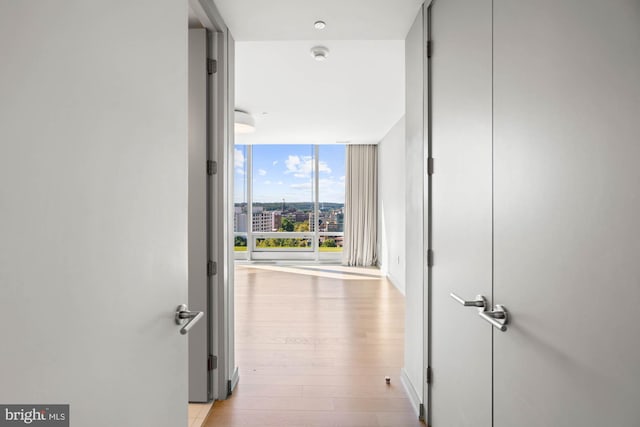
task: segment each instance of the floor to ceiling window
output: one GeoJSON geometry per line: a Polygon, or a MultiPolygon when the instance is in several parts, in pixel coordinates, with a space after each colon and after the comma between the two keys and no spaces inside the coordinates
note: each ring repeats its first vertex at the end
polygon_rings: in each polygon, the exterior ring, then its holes
{"type": "Polygon", "coordinates": [[[340,144],[330,145],[237,145],[235,149],[235,186],[234,193],[235,209],[234,222],[236,259],[273,260],[291,259],[306,260],[339,260],[342,252],[345,187],[345,146],[340,144]]]}
{"type": "Polygon", "coordinates": [[[248,202],[249,198],[248,194],[247,177],[247,157],[248,153],[247,146],[243,145],[236,145],[234,151],[234,221],[235,243],[235,252],[241,251],[246,253],[247,249],[248,211],[248,202]]]}
{"type": "Polygon", "coordinates": [[[319,233],[319,252],[342,252],[343,238],[345,187],[345,145],[319,145],[318,150],[320,159],[331,159],[330,163],[324,163],[326,175],[323,171],[322,163],[319,168],[320,174],[318,181],[319,197],[318,215],[319,219],[318,227],[319,233]]]}

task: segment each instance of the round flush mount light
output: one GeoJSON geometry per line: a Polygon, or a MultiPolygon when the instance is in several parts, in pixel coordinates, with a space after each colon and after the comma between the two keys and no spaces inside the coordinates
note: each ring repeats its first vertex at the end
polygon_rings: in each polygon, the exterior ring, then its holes
{"type": "Polygon", "coordinates": [[[234,129],[235,133],[243,133],[241,134],[251,133],[255,131],[255,120],[250,114],[245,111],[236,109],[234,112],[234,129]]]}
{"type": "Polygon", "coordinates": [[[323,61],[327,59],[329,53],[329,49],[327,47],[321,46],[316,46],[311,49],[311,56],[317,61],[323,61]]]}
{"type": "Polygon", "coordinates": [[[318,30],[322,30],[326,28],[326,24],[324,21],[320,20],[319,20],[314,23],[314,28],[318,30]]]}

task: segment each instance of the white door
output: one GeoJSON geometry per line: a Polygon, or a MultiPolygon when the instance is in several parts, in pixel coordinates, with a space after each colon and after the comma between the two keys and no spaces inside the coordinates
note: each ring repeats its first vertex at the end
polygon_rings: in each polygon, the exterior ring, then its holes
{"type": "Polygon", "coordinates": [[[491,181],[491,27],[491,0],[435,0],[430,7],[430,32],[433,53],[429,61],[431,106],[431,139],[435,172],[432,178],[432,246],[434,250],[434,265],[431,271],[431,350],[430,365],[432,369],[430,424],[436,426],[466,426],[483,427],[491,425],[491,368],[492,358],[491,327],[477,316],[478,307],[465,307],[451,297],[451,293],[468,301],[475,300],[478,294],[490,299],[492,290],[491,181]]]}
{"type": "Polygon", "coordinates": [[[553,0],[531,1],[495,0],[494,5],[494,54],[495,268],[494,301],[509,308],[513,317],[507,333],[494,332],[494,423],[495,427],[572,426],[640,426],[640,166],[640,2],[636,0],[553,0]]]}
{"type": "Polygon", "coordinates": [[[54,2],[0,2],[0,262],[0,379],[0,404],[70,404],[70,425],[100,427],[127,426],[185,427],[187,420],[187,340],[174,321],[176,307],[187,300],[187,6],[182,0],[141,0],[133,2],[84,2],[61,0],[54,2]]]}
{"type": "Polygon", "coordinates": [[[640,345],[638,329],[640,322],[640,225],[640,168],[636,167],[640,151],[640,2],[632,0],[539,2],[515,1],[473,2],[436,0],[432,7],[432,140],[435,158],[433,236],[435,255],[432,288],[432,424],[450,426],[640,426],[640,345]],[[508,331],[501,332],[476,315],[450,311],[445,302],[450,289],[469,301],[477,293],[486,296],[491,306],[504,305],[510,312],[508,331]]]}

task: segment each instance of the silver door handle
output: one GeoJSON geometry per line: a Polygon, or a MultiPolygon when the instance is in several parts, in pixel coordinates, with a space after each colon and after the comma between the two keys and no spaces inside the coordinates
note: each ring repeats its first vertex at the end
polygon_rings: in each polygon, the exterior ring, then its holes
{"type": "Polygon", "coordinates": [[[189,321],[180,329],[180,333],[183,335],[187,334],[192,327],[204,316],[204,312],[198,311],[189,311],[187,305],[182,304],[177,307],[175,315],[175,320],[176,324],[181,325],[183,324],[184,320],[189,319],[189,321]]]}
{"type": "Polygon", "coordinates": [[[450,296],[455,300],[461,304],[466,307],[476,307],[483,310],[486,309],[487,305],[486,298],[481,295],[477,295],[475,300],[467,301],[461,298],[454,293],[450,293],[450,296]]]}
{"type": "Polygon", "coordinates": [[[464,306],[478,307],[478,315],[498,329],[504,332],[507,330],[507,326],[509,319],[509,315],[507,309],[502,305],[496,305],[494,310],[488,310],[487,302],[485,297],[481,295],[476,296],[476,299],[471,301],[467,301],[461,298],[454,293],[450,293],[450,296],[455,300],[464,306]]]}
{"type": "Polygon", "coordinates": [[[494,310],[486,311],[478,311],[479,316],[488,322],[501,331],[505,332],[507,330],[507,326],[509,319],[509,315],[507,309],[502,305],[496,305],[494,310]]]}

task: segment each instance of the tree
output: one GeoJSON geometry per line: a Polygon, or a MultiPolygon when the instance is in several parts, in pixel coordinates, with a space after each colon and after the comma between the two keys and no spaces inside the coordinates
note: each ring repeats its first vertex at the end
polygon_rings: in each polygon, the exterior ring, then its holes
{"type": "Polygon", "coordinates": [[[309,232],[310,228],[309,227],[309,222],[307,221],[303,221],[305,222],[297,223],[296,223],[295,227],[295,231],[298,232],[309,232]]]}
{"type": "Polygon", "coordinates": [[[281,226],[281,230],[284,231],[289,232],[293,232],[295,226],[293,222],[287,218],[282,218],[281,226]]]}
{"type": "Polygon", "coordinates": [[[333,239],[325,239],[321,245],[321,247],[337,247],[336,241],[333,239]]]}
{"type": "Polygon", "coordinates": [[[246,247],[247,245],[247,241],[246,237],[240,236],[235,236],[235,241],[234,245],[237,247],[246,247]]]}

